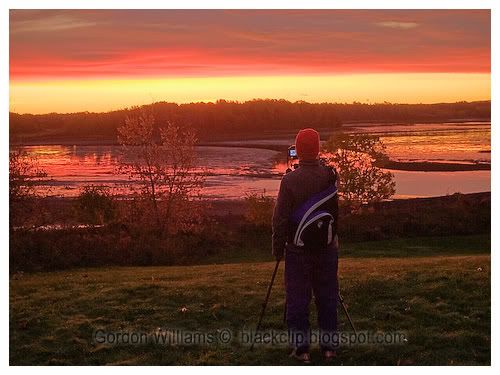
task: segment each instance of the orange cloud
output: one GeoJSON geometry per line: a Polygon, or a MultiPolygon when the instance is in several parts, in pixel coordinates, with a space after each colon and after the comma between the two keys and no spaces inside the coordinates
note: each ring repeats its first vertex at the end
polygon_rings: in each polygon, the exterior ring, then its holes
{"type": "Polygon", "coordinates": [[[392,28],[397,29],[410,29],[414,28],[418,26],[418,23],[414,22],[408,22],[388,21],[383,21],[385,22],[381,22],[375,23],[379,26],[392,28]]]}

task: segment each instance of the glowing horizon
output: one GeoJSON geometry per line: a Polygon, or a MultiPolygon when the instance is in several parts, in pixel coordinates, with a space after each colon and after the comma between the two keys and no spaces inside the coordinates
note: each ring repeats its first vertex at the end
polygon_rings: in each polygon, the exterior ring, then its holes
{"type": "Polygon", "coordinates": [[[286,99],[292,101],[302,100],[310,102],[374,102],[423,103],[490,100],[490,12],[486,10],[304,10],[289,11],[269,10],[185,10],[12,10],[10,16],[10,110],[19,113],[106,111],[158,101],[185,103],[222,99],[243,101],[258,98],[286,99]]]}
{"type": "Polygon", "coordinates": [[[11,100],[10,107],[12,112],[37,114],[48,113],[45,108],[52,108],[51,112],[59,112],[63,113],[87,111],[102,112],[161,101],[175,102],[180,104],[194,102],[214,102],[219,99],[244,101],[255,99],[286,99],[291,101],[322,102],[348,102],[378,103],[385,102],[398,103],[401,95],[408,99],[403,103],[426,103],[490,100],[490,74],[420,73],[418,74],[384,74],[325,76],[227,77],[155,79],[121,80],[117,79],[103,80],[70,80],[11,83],[11,95],[17,100],[11,100]],[[302,92],[306,84],[310,94],[302,92]],[[362,84],[363,90],[361,96],[358,89],[362,84]],[[263,91],[269,95],[260,95],[263,91]],[[433,90],[429,90],[429,86],[433,86],[433,90]],[[467,96],[462,95],[467,90],[467,96]],[[240,90],[243,85],[245,91],[240,90]]]}

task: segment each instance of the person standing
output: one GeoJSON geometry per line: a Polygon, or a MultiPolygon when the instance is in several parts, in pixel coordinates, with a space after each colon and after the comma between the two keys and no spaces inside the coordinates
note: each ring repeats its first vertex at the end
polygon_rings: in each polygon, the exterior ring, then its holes
{"type": "Polygon", "coordinates": [[[337,234],[338,212],[337,177],[335,170],[319,161],[320,137],[316,130],[309,128],[298,131],[295,145],[299,162],[298,168],[284,175],[282,179],[273,215],[272,253],[277,260],[285,257],[286,314],[290,345],[292,349],[291,356],[305,363],[310,363],[310,339],[309,306],[313,295],[317,306],[320,335],[320,346],[324,359],[329,360],[336,356],[335,343],[331,339],[337,330],[337,299],[338,239],[337,234]]]}

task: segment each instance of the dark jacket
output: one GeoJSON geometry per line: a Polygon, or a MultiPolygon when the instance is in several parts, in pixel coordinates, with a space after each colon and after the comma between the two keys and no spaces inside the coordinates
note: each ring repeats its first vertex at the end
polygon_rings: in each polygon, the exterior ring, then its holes
{"type": "MultiPolygon", "coordinates": [[[[290,234],[290,224],[289,219],[291,215],[298,207],[312,196],[328,188],[331,184],[335,183],[335,176],[330,167],[325,166],[317,160],[315,161],[300,161],[298,168],[284,175],[281,182],[276,204],[274,210],[272,222],[273,229],[272,240],[272,252],[275,257],[283,255],[286,243],[291,247],[290,234]]],[[[328,211],[332,213],[334,220],[333,226],[335,235],[337,233],[338,211],[338,197],[336,196],[329,204],[328,211]]]]}

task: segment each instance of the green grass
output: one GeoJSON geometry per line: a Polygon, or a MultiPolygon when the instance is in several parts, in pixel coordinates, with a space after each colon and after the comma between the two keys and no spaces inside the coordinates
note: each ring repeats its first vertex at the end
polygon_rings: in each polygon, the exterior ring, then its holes
{"type": "MultiPolygon", "coordinates": [[[[461,236],[418,237],[362,242],[341,242],[340,257],[415,257],[439,255],[469,255],[490,253],[491,241],[489,234],[461,236]]],[[[241,239],[242,247],[235,249],[224,249],[220,252],[201,260],[197,259],[197,263],[209,264],[222,263],[261,262],[269,261],[271,257],[270,240],[270,234],[254,233],[248,233],[241,239]]]]}
{"type": "Polygon", "coordinates": [[[342,248],[342,255],[350,257],[417,257],[437,255],[462,255],[483,254],[491,249],[491,240],[489,235],[481,234],[482,235],[460,236],[426,237],[403,238],[392,240],[373,241],[369,242],[347,243],[342,248]]]}
{"type": "MultiPolygon", "coordinates": [[[[247,347],[235,342],[230,345],[165,347],[160,344],[109,346],[92,342],[92,334],[98,327],[110,331],[153,331],[158,327],[208,331],[227,328],[236,334],[246,328],[254,328],[274,263],[270,262],[174,267],[143,267],[109,268],[15,275],[10,279],[10,364],[246,364],[259,365],[295,364],[286,355],[286,349],[257,347],[251,353],[247,347]]],[[[490,263],[489,248],[483,247],[483,255],[473,246],[479,238],[437,239],[433,248],[423,239],[389,241],[380,247],[393,256],[382,258],[343,257],[340,261],[340,284],[358,330],[405,331],[409,341],[403,345],[343,347],[333,365],[412,364],[490,364],[490,263]],[[416,250],[411,252],[412,257],[404,257],[416,245],[416,250]],[[418,243],[427,243],[425,250],[418,243]],[[468,252],[472,255],[455,255],[468,252]]],[[[283,267],[281,265],[265,319],[264,329],[283,329],[283,267]]],[[[343,251],[371,253],[376,246],[355,244],[343,251]]],[[[323,364],[315,347],[312,353],[314,363],[323,364]]],[[[340,329],[348,329],[344,315],[340,312],[340,329]]],[[[315,311],[312,307],[311,322],[315,322],[315,311]]]]}

